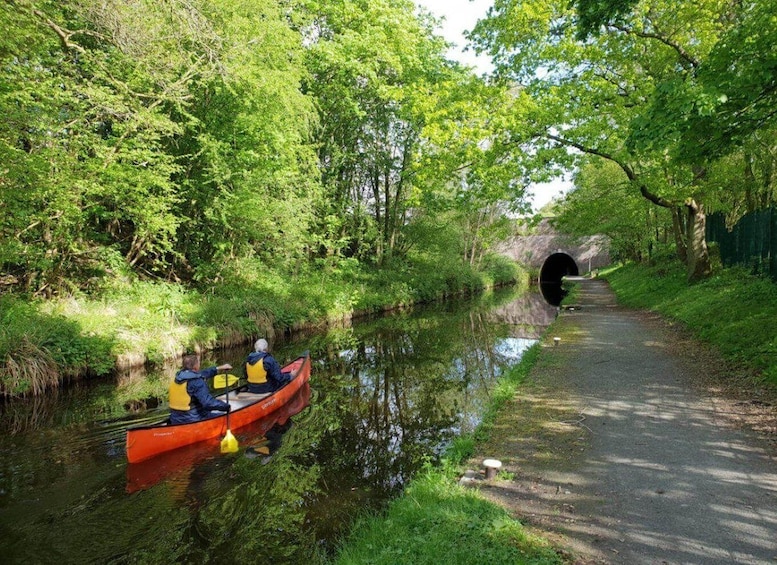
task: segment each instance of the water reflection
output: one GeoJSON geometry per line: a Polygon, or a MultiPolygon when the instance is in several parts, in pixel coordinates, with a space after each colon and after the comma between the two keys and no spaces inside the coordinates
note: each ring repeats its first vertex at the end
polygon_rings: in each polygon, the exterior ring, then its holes
{"type": "Polygon", "coordinates": [[[489,315],[497,319],[501,322],[513,326],[512,333],[522,337],[536,340],[540,338],[543,332],[554,320],[558,311],[556,307],[558,303],[548,300],[544,289],[541,293],[535,292],[527,293],[495,308],[489,315]]]}
{"type": "MultiPolygon", "coordinates": [[[[9,562],[68,563],[254,562],[258,557],[277,563],[298,563],[308,560],[335,541],[359,511],[383,505],[427,459],[437,457],[456,434],[476,426],[496,377],[515,362],[554,317],[556,311],[540,298],[499,293],[476,301],[442,305],[364,323],[288,343],[274,344],[275,356],[283,362],[309,348],[313,362],[310,405],[290,417],[294,426],[273,430],[279,434],[273,441],[269,421],[254,429],[233,430],[240,441],[241,453],[227,457],[218,454],[218,443],[197,445],[166,460],[154,458],[143,469],[125,465],[123,443],[125,427],[165,414],[164,404],[148,408],[165,396],[167,380],[174,368],[141,381],[136,378],[71,390],[48,399],[3,406],[0,447],[0,551],[9,562]]],[[[238,368],[249,346],[213,356],[238,368]]]]}
{"type": "Polygon", "coordinates": [[[569,292],[564,288],[562,281],[554,282],[549,282],[543,281],[540,285],[540,289],[544,298],[548,304],[556,306],[560,305],[563,300],[569,292]]]}

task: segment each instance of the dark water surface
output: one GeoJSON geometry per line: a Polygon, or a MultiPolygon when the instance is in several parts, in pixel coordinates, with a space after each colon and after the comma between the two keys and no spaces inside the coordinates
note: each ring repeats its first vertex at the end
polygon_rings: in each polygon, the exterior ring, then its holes
{"type": "MultiPolygon", "coordinates": [[[[378,508],[400,492],[405,482],[427,461],[436,459],[456,434],[474,429],[497,377],[515,363],[554,318],[556,310],[537,293],[520,295],[503,290],[476,300],[437,305],[275,344],[274,354],[283,364],[309,349],[313,365],[309,388],[303,390],[287,412],[234,432],[242,448],[238,454],[220,455],[219,440],[198,444],[131,466],[125,461],[124,442],[127,427],[157,420],[166,414],[166,384],[176,367],[146,375],[123,375],[107,382],[73,385],[44,398],[0,404],[0,553],[3,563],[311,563],[331,551],[358,512],[378,508]]],[[[228,362],[239,370],[248,347],[215,353],[203,364],[228,362]]]]}

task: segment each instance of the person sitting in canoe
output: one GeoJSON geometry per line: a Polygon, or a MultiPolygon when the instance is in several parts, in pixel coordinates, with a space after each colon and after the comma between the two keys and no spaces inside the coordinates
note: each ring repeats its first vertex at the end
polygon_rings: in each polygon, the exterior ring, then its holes
{"type": "Polygon", "coordinates": [[[200,360],[198,355],[184,355],[182,362],[183,368],[178,372],[170,385],[169,392],[170,422],[174,424],[194,422],[212,417],[211,411],[228,412],[229,404],[213,397],[210,393],[206,380],[215,376],[218,372],[231,370],[232,366],[228,364],[219,365],[200,370],[200,360]]]}
{"type": "Polygon", "coordinates": [[[255,341],[254,351],[247,356],[246,363],[247,388],[248,392],[261,394],[274,392],[297,376],[299,368],[289,372],[282,372],[279,364],[268,351],[268,341],[262,338],[255,341]]]}

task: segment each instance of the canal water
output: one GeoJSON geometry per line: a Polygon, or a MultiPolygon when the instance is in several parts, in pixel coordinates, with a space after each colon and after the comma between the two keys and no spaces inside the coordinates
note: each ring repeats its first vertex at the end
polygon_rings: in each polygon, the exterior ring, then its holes
{"type": "MultiPolygon", "coordinates": [[[[358,514],[381,509],[426,462],[436,460],[456,434],[471,431],[478,423],[496,379],[533,344],[557,313],[538,293],[518,294],[513,290],[504,290],[475,299],[439,304],[273,344],[275,357],[284,363],[309,350],[312,362],[311,382],[280,415],[234,431],[241,448],[237,454],[221,455],[218,440],[190,446],[138,464],[127,465],[124,449],[126,428],[163,419],[167,384],[176,366],[148,374],[126,374],[104,382],[73,384],[42,398],[18,400],[0,405],[0,553],[3,563],[272,563],[314,563],[330,553],[358,514]]],[[[230,362],[238,375],[249,347],[213,353],[202,365],[230,362]]]]}

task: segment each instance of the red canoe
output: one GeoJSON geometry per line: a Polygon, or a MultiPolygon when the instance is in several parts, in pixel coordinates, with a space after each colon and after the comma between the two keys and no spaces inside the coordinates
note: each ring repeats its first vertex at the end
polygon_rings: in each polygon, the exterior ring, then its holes
{"type": "MultiPolygon", "coordinates": [[[[227,429],[226,414],[198,422],[172,425],[166,422],[154,425],[131,428],[127,429],[126,446],[127,459],[131,463],[137,463],[171,450],[205,440],[224,436],[227,429]]],[[[297,377],[269,396],[242,392],[230,395],[229,402],[232,409],[229,416],[229,427],[234,431],[272,413],[285,405],[305,383],[309,383],[310,371],[310,358],[305,354],[281,369],[285,372],[301,367],[297,377]]]]}
{"type": "MultiPolygon", "coordinates": [[[[188,485],[194,469],[201,465],[207,465],[209,461],[217,460],[221,457],[220,450],[221,437],[216,437],[166,452],[137,463],[131,463],[126,466],[126,493],[132,493],[150,488],[165,480],[178,485],[188,485]]],[[[256,456],[256,448],[263,446],[270,448],[267,433],[277,425],[286,426],[293,417],[309,406],[310,394],[310,385],[306,382],[291,399],[277,410],[241,428],[239,435],[241,448],[245,447],[247,453],[253,451],[256,456]]]]}

